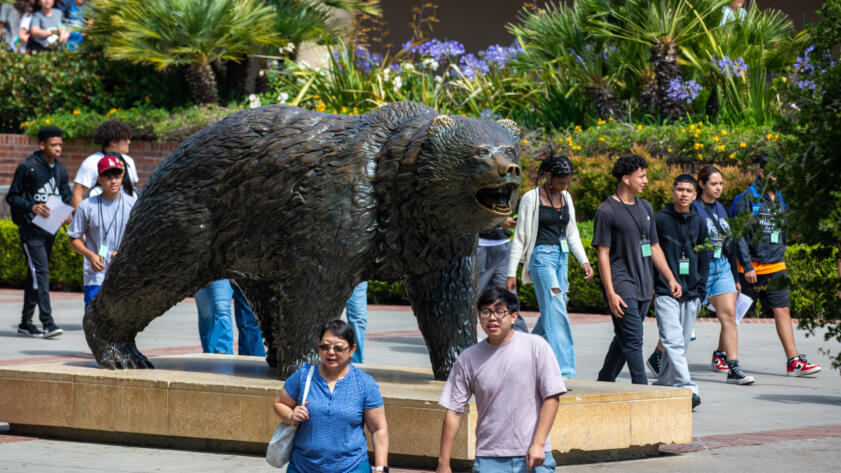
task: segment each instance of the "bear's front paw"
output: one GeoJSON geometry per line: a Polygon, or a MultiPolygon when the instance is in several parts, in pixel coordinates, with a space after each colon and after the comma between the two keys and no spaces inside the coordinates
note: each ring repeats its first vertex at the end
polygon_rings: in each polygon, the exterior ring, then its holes
{"type": "Polygon", "coordinates": [[[153,365],[136,347],[133,341],[131,342],[107,342],[103,344],[98,361],[99,366],[103,368],[114,369],[154,369],[153,365]]]}

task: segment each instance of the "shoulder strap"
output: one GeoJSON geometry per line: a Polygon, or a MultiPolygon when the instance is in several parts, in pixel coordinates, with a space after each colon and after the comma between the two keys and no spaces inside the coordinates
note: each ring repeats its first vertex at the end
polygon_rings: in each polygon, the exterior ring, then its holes
{"type": "Polygon", "coordinates": [[[310,388],[311,382],[316,365],[312,365],[307,376],[304,390],[302,398],[300,405],[303,405],[306,401],[308,394],[310,388]]]}

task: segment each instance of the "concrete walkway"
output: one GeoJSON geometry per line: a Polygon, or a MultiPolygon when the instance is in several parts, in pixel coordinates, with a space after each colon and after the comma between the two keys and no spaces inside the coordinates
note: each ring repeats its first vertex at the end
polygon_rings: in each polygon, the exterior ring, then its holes
{"type": "MultiPolygon", "coordinates": [[[[725,375],[710,371],[709,361],[720,330],[716,321],[701,321],[696,325],[698,338],[690,347],[689,362],[699,386],[703,403],[695,410],[693,431],[696,441],[689,445],[664,447],[660,457],[639,460],[559,467],[558,471],[704,472],[733,471],[791,472],[806,469],[811,473],[836,472],[841,461],[841,376],[830,368],[828,358],[820,353],[821,346],[837,352],[841,347],[825,343],[821,334],[807,338],[802,330],[795,333],[799,350],[824,367],[824,372],[811,378],[791,378],[785,376],[785,359],[772,321],[757,321],[741,325],[740,357],[743,368],[758,380],[754,386],[734,386],[725,384],[725,375]]],[[[151,471],[172,472],[274,471],[259,457],[225,454],[96,444],[0,435],[0,472],[72,472],[95,471],[141,472],[151,471]]],[[[49,340],[18,337],[16,333],[22,298],[21,291],[0,290],[0,365],[16,365],[70,358],[90,358],[81,327],[82,294],[53,293],[55,321],[65,330],[65,335],[49,340]]],[[[373,306],[369,310],[369,330],[366,342],[366,362],[410,367],[429,367],[427,352],[411,312],[403,307],[373,306]]],[[[187,299],[153,322],[138,336],[138,347],[147,355],[200,352],[194,303],[187,299]]],[[[608,316],[572,315],[580,379],[594,379],[613,333],[608,316]]],[[[646,354],[656,343],[657,329],[653,320],[645,324],[646,354]]],[[[532,326],[538,314],[526,314],[526,319],[532,326]]],[[[625,371],[617,382],[630,383],[625,371]]]]}

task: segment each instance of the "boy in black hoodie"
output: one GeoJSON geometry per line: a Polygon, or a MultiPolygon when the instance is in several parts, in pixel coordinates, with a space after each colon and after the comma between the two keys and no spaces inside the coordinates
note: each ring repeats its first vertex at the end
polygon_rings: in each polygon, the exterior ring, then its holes
{"type": "Polygon", "coordinates": [[[732,216],[751,213],[751,225],[746,234],[736,240],[736,248],[741,287],[743,294],[760,301],[764,310],[773,312],[778,335],[781,341],[787,360],[787,376],[803,376],[815,374],[823,370],[819,365],[808,362],[805,356],[798,353],[794,339],[790,311],[790,294],[784,256],[786,251],[787,237],[785,215],[787,209],[781,193],[775,190],[776,178],[772,176],[765,177],[766,158],[762,158],[760,162],[758,176],[746,191],[737,196],[731,209],[732,216]]]}
{"type": "MultiPolygon", "coordinates": [[[[12,221],[18,226],[28,268],[21,322],[18,328],[18,335],[49,338],[62,334],[63,330],[56,326],[52,317],[49,292],[49,259],[54,241],[54,236],[31,222],[36,215],[48,218],[50,210],[46,203],[51,195],[58,195],[64,203],[70,204],[72,195],[69,185],[66,167],[59,160],[63,146],[63,131],[56,127],[48,126],[40,129],[38,135],[40,149],[27,158],[17,167],[6,198],[11,210],[12,221]],[[39,309],[39,316],[44,328],[43,332],[36,327],[32,321],[36,304],[39,309]]],[[[69,216],[63,224],[69,223],[73,216],[69,216]]]]}
{"type": "Polygon", "coordinates": [[[667,280],[658,272],[655,282],[655,313],[657,320],[660,340],[664,348],[657,381],[653,384],[690,388],[692,392],[692,407],[696,407],[700,402],[697,386],[691,379],[686,356],[694,324],[705,295],[709,266],[708,251],[696,251],[696,247],[705,243],[709,234],[705,220],[699,217],[691,205],[696,195],[696,181],[689,174],[682,174],[675,179],[672,194],[674,200],[654,217],[661,247],[669,267],[680,283],[682,291],[679,299],[674,298],[667,280]]]}

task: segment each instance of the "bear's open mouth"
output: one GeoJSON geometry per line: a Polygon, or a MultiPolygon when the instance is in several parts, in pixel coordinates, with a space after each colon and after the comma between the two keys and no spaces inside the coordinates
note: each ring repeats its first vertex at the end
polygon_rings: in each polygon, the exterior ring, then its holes
{"type": "Polygon", "coordinates": [[[509,183],[501,185],[483,187],[476,193],[475,198],[476,202],[482,207],[494,213],[502,215],[509,215],[512,210],[512,204],[511,199],[514,192],[518,187],[517,184],[509,183]]]}

